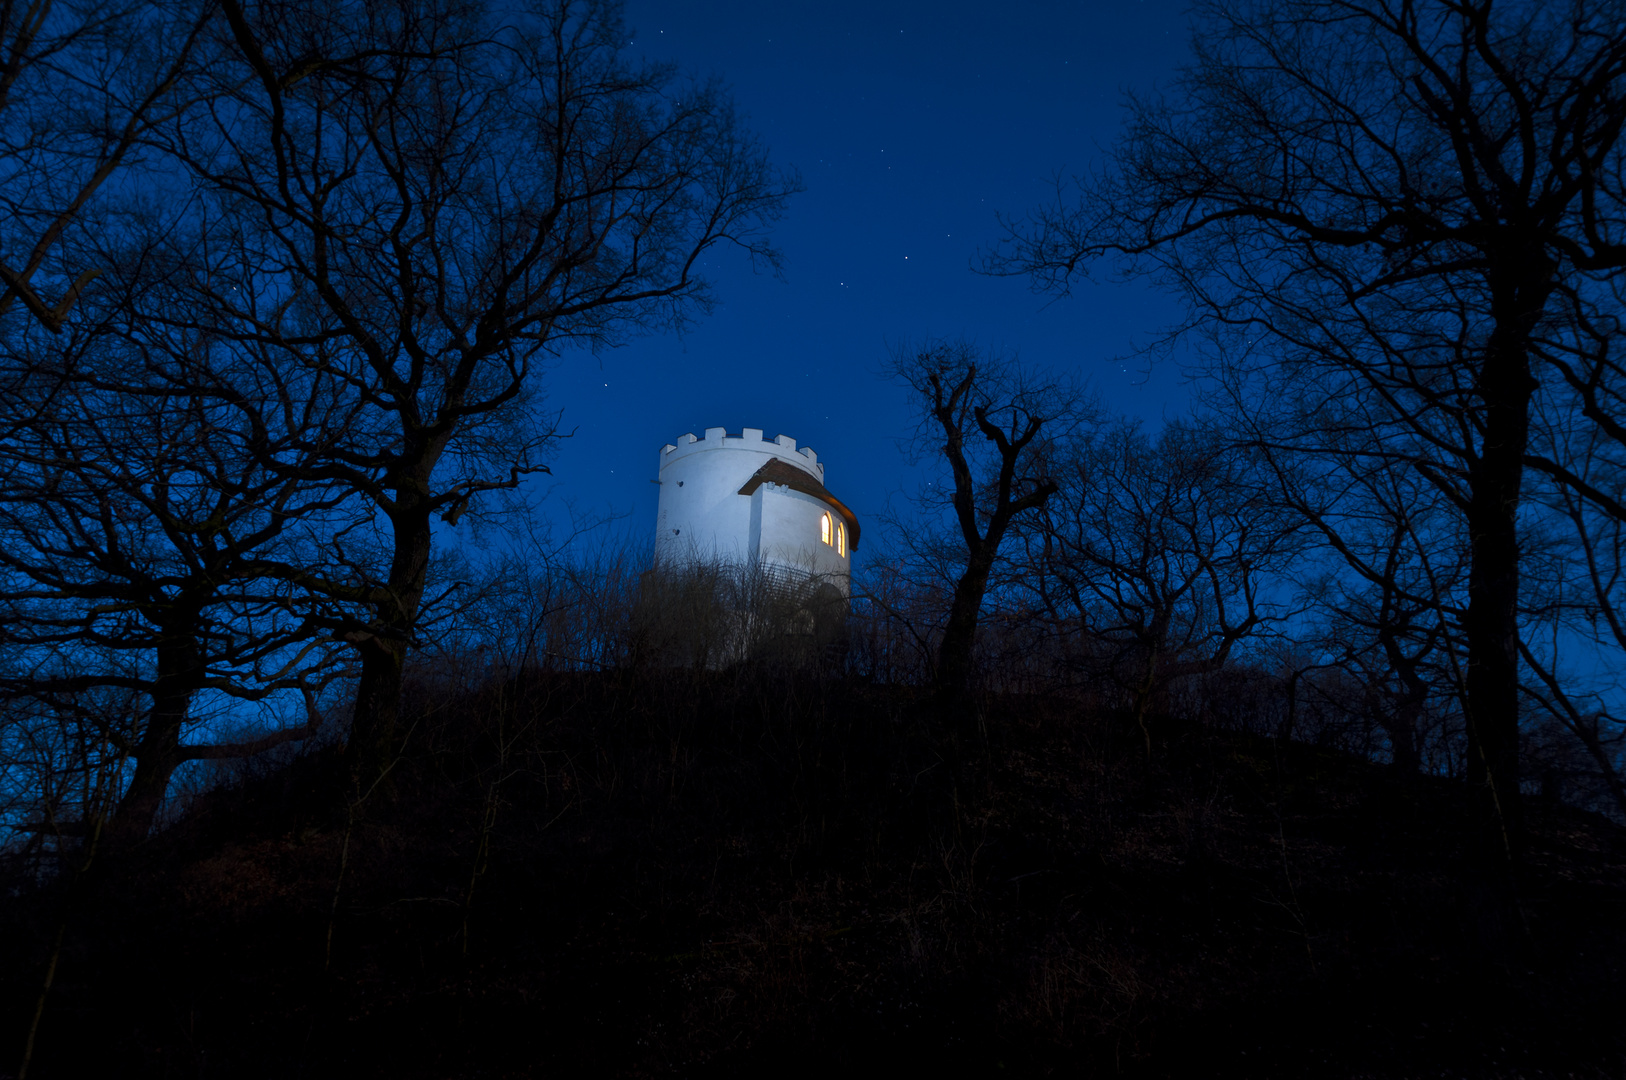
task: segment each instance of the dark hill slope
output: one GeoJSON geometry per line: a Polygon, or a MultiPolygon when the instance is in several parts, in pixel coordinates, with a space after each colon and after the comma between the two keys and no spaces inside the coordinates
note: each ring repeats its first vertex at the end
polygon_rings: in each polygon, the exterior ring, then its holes
{"type": "MultiPolygon", "coordinates": [[[[1050,702],[990,702],[980,736],[946,736],[930,707],[891,689],[759,677],[640,680],[605,677],[540,680],[460,696],[423,689],[410,753],[353,816],[318,797],[333,764],[320,754],[215,793],[142,851],[101,867],[76,905],[32,1076],[287,1076],[822,1075],[862,1067],[1023,1075],[1617,1077],[1626,1066],[1626,832],[1597,817],[1536,805],[1515,914],[1462,851],[1467,793],[1455,782],[1413,777],[1306,746],[1201,729],[1170,739],[1151,760],[1115,723],[1050,702]]],[[[22,890],[5,902],[3,1018],[8,1049],[19,1044],[60,906],[56,895],[22,890]]]]}

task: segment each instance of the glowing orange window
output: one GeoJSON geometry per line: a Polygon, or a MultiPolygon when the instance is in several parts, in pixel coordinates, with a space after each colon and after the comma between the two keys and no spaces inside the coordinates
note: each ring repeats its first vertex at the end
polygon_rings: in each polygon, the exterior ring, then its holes
{"type": "Polygon", "coordinates": [[[821,541],[827,545],[832,543],[832,524],[830,516],[826,512],[821,519],[821,541]]]}

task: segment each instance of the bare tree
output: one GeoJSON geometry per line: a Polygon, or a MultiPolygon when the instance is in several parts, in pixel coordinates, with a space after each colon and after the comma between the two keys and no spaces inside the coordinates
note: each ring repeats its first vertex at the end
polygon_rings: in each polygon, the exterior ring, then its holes
{"type": "MultiPolygon", "coordinates": [[[[1512,848],[1519,834],[1519,514],[1531,455],[1530,413],[1547,380],[1564,381],[1563,357],[1599,356],[1600,342],[1577,331],[1577,311],[1595,310],[1626,263],[1620,132],[1626,117],[1626,13],[1619,3],[1493,4],[1487,0],[1215,0],[1197,5],[1196,60],[1175,84],[1173,97],[1131,101],[1128,126],[1106,170],[1080,183],[1081,197],[1013,224],[1011,244],[989,262],[999,272],[1030,274],[1039,287],[1059,290],[1096,259],[1116,257],[1174,284],[1190,302],[1191,323],[1213,330],[1218,362],[1252,407],[1299,397],[1319,403],[1358,399],[1384,415],[1395,437],[1386,452],[1411,464],[1451,501],[1465,523],[1471,556],[1465,633],[1471,775],[1480,783],[1491,828],[1512,848]]],[[[1597,397],[1600,417],[1614,400],[1597,397]]]]}
{"type": "Polygon", "coordinates": [[[1041,509],[1058,489],[1056,448],[1095,412],[1095,406],[1078,388],[1023,367],[1012,358],[982,353],[969,343],[940,341],[896,350],[891,361],[891,373],[913,391],[919,412],[916,453],[941,453],[952,478],[941,494],[927,494],[927,504],[948,503],[957,533],[951,558],[957,567],[949,609],[937,652],[936,684],[947,692],[962,692],[970,686],[978,621],[1002,547],[1014,527],[1041,509]]]}
{"type": "Polygon", "coordinates": [[[346,439],[305,475],[335,480],[362,495],[376,515],[386,568],[379,574],[335,548],[330,566],[287,565],[288,579],[368,611],[340,632],[358,652],[361,679],[348,743],[356,776],[375,776],[395,749],[403,668],[426,602],[436,517],[454,525],[489,492],[510,489],[544,466],[555,427],[538,409],[537,355],[678,323],[711,303],[701,261],[716,249],[738,249],[773,268],[778,258],[763,236],[797,183],[774,170],[717,85],[684,82],[669,68],[632,65],[618,56],[625,37],[616,3],[564,0],[504,11],[460,4],[354,0],[339,6],[225,1],[208,52],[216,107],[187,115],[165,132],[161,149],[182,165],[202,194],[193,221],[208,223],[211,264],[178,290],[167,323],[272,350],[342,380],[365,406],[346,439]]]}
{"type": "Polygon", "coordinates": [[[29,318],[56,333],[87,284],[107,268],[101,265],[82,265],[63,255],[62,240],[74,223],[97,211],[99,197],[140,159],[139,146],[151,128],[186,106],[190,87],[187,77],[196,41],[213,12],[213,4],[188,0],[113,4],[43,0],[0,0],[0,285],[0,317],[20,301],[29,318]]]}
{"type": "Polygon", "coordinates": [[[1152,754],[1153,715],[1159,695],[1177,680],[1220,670],[1242,642],[1285,614],[1265,593],[1297,551],[1297,522],[1273,511],[1252,474],[1256,464],[1211,432],[1173,423],[1153,441],[1132,422],[1122,421],[1076,446],[1059,493],[1042,511],[1038,546],[1030,545],[1028,584],[1051,616],[1071,625],[1087,640],[1083,652],[1095,655],[1091,675],[1111,680],[1129,695],[1131,714],[1152,754]]]}
{"type": "Polygon", "coordinates": [[[1364,687],[1359,706],[1386,733],[1392,762],[1408,772],[1422,767],[1424,716],[1465,709],[1462,620],[1466,606],[1468,548],[1461,518],[1453,504],[1415,463],[1393,450],[1395,439],[1382,407],[1374,414],[1361,398],[1337,403],[1312,401],[1279,405],[1265,413],[1238,407],[1229,410],[1231,439],[1251,446],[1271,503],[1302,522],[1315,543],[1290,576],[1303,595],[1318,631],[1305,635],[1305,644],[1314,646],[1318,669],[1338,668],[1364,687]],[[1285,427],[1314,439],[1277,439],[1285,427]]]}
{"type": "Polygon", "coordinates": [[[172,350],[132,347],[111,320],[126,297],[102,291],[89,303],[110,321],[69,327],[57,340],[21,340],[21,349],[2,356],[12,391],[0,411],[9,435],[0,448],[0,642],[13,660],[0,675],[0,695],[76,721],[102,724],[101,736],[134,766],[108,832],[109,843],[124,847],[146,835],[177,767],[187,761],[248,756],[316,732],[318,693],[346,670],[328,628],[336,620],[331,605],[260,569],[317,550],[311,534],[331,527],[350,493],[334,483],[304,479],[298,469],[269,469],[266,458],[296,465],[344,425],[335,395],[311,378],[275,378],[232,349],[194,338],[171,341],[172,350]],[[247,705],[292,696],[303,723],[282,724],[244,741],[199,740],[198,696],[208,693],[247,705]],[[144,707],[125,714],[81,710],[76,703],[105,690],[144,697],[144,707]]]}
{"type": "Polygon", "coordinates": [[[1329,506],[1326,500],[1302,495],[1292,503],[1337,555],[1334,567],[1310,583],[1310,603],[1324,625],[1319,641],[1328,667],[1337,667],[1357,677],[1363,708],[1386,734],[1392,763],[1402,771],[1415,771],[1423,766],[1424,721],[1432,703],[1463,699],[1460,625],[1466,581],[1466,555],[1456,529],[1434,530],[1442,515],[1433,494],[1404,484],[1416,477],[1383,470],[1349,479],[1340,494],[1363,496],[1355,505],[1329,506]]]}

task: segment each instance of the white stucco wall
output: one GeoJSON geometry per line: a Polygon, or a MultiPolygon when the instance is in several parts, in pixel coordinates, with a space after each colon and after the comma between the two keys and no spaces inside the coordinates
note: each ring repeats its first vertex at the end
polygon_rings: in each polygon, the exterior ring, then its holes
{"type": "Polygon", "coordinates": [[[833,530],[839,523],[839,517],[826,503],[808,494],[773,485],[764,485],[751,497],[761,504],[757,556],[764,564],[792,566],[823,576],[840,577],[843,590],[849,573],[850,558],[841,556],[833,544],[822,543],[821,518],[830,515],[833,530]]]}
{"type": "Polygon", "coordinates": [[[842,519],[824,500],[779,484],[763,483],[749,496],[738,492],[762,466],[776,459],[791,465],[822,485],[825,469],[811,448],[798,448],[794,439],[782,435],[767,441],[761,429],[745,428],[741,436],[726,436],[724,428],[709,428],[700,440],[690,433],[661,449],[655,554],[657,563],[668,564],[719,558],[737,562],[789,567],[828,577],[846,593],[850,571],[851,543],[844,554],[821,542],[821,518],[829,513],[833,529],[842,519]]]}

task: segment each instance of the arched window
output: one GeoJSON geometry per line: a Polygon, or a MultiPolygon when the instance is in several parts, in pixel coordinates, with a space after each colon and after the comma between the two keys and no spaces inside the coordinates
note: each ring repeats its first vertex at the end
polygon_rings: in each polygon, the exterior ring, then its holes
{"type": "Polygon", "coordinates": [[[836,546],[838,554],[846,556],[844,523],[837,521],[836,528],[836,546]]]}
{"type": "Polygon", "coordinates": [[[832,543],[832,524],[830,515],[827,513],[821,516],[821,541],[827,545],[832,543]]]}

